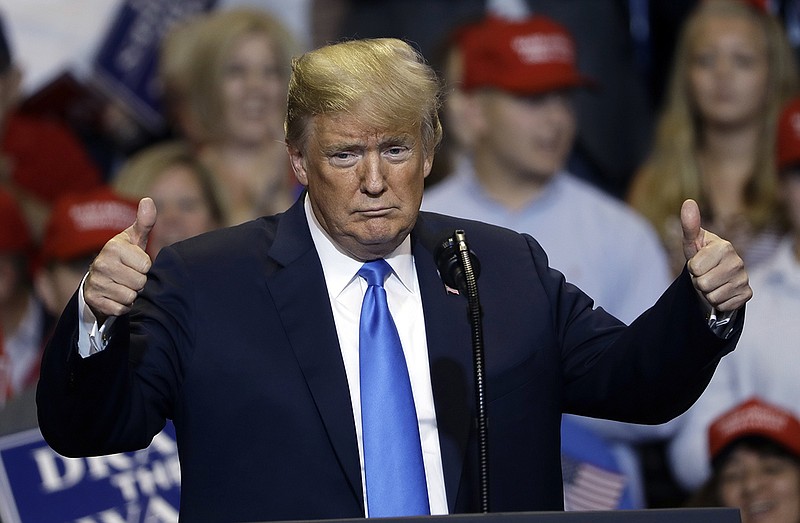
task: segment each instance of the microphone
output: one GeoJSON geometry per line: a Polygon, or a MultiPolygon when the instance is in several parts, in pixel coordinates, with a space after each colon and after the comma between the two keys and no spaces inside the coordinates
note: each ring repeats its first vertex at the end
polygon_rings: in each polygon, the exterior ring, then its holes
{"type": "Polygon", "coordinates": [[[468,291],[467,278],[467,267],[461,262],[460,253],[468,252],[468,261],[476,281],[480,274],[480,263],[475,253],[468,248],[464,230],[456,230],[453,235],[439,241],[434,250],[434,259],[442,279],[447,286],[465,293],[468,291]]]}
{"type": "Polygon", "coordinates": [[[476,255],[468,247],[464,230],[456,229],[453,234],[440,241],[433,250],[435,262],[443,281],[448,287],[459,290],[460,294],[468,299],[468,318],[470,323],[472,336],[476,410],[476,427],[477,431],[479,487],[481,511],[486,514],[490,511],[489,496],[488,429],[488,420],[485,385],[485,369],[481,312],[477,281],[480,271],[480,264],[476,255]]]}

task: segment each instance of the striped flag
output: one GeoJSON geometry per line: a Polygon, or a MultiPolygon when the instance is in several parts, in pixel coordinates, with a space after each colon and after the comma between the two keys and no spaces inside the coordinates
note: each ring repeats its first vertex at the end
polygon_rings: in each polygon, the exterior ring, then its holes
{"type": "Polygon", "coordinates": [[[562,454],[562,467],[564,494],[564,505],[566,511],[610,510],[617,509],[626,484],[626,479],[622,474],[601,468],[591,463],[577,460],[562,454]]]}

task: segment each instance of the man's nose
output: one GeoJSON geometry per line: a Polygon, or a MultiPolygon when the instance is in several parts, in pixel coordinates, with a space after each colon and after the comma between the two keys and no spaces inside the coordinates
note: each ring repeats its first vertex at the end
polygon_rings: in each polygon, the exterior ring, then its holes
{"type": "Polygon", "coordinates": [[[362,191],[368,194],[381,194],[385,189],[385,177],[382,168],[380,154],[376,152],[374,153],[370,152],[365,155],[362,161],[361,171],[362,185],[362,191]]]}

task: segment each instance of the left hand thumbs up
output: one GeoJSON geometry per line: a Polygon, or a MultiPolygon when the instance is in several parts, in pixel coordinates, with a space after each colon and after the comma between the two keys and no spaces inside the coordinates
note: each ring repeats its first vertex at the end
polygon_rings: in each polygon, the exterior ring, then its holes
{"type": "Polygon", "coordinates": [[[694,200],[689,199],[684,202],[681,209],[681,223],[683,231],[683,249],[694,286],[709,308],[713,308],[719,311],[732,311],[739,308],[752,297],[752,290],[749,285],[749,280],[742,260],[730,242],[702,228],[699,207],[694,200]]]}

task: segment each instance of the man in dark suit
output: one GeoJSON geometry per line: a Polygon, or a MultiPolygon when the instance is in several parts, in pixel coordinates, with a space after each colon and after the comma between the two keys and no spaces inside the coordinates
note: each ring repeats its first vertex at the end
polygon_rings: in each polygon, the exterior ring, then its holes
{"type": "Polygon", "coordinates": [[[293,65],[286,124],[289,156],[298,179],[308,189],[288,212],[208,234],[163,249],[153,265],[143,250],[157,213],[150,199],[142,199],[135,223],[104,246],[60,323],[44,358],[37,398],[43,436],[58,452],[72,457],[144,448],[169,417],[176,427],[182,470],[181,519],[189,522],[363,517],[374,512],[364,440],[375,428],[362,420],[364,375],[359,365],[370,337],[360,333],[360,307],[374,285],[362,279],[362,264],[383,258],[391,268],[384,285],[403,351],[416,416],[417,454],[424,466],[425,513],[437,514],[480,511],[470,333],[464,297],[442,284],[430,247],[444,234],[463,229],[480,261],[490,438],[491,509],[495,511],[560,510],[562,506],[559,430],[562,411],[650,424],[666,421],[688,408],[704,388],[720,358],[733,349],[751,292],[742,262],[729,243],[702,229],[696,203],[683,206],[687,268],[652,308],[627,328],[547,265],[547,257],[533,238],[484,224],[419,211],[423,188],[440,136],[437,78],[410,47],[397,39],[337,43],[303,55],[293,65]],[[720,330],[708,325],[711,310],[731,321],[720,330]]]}

